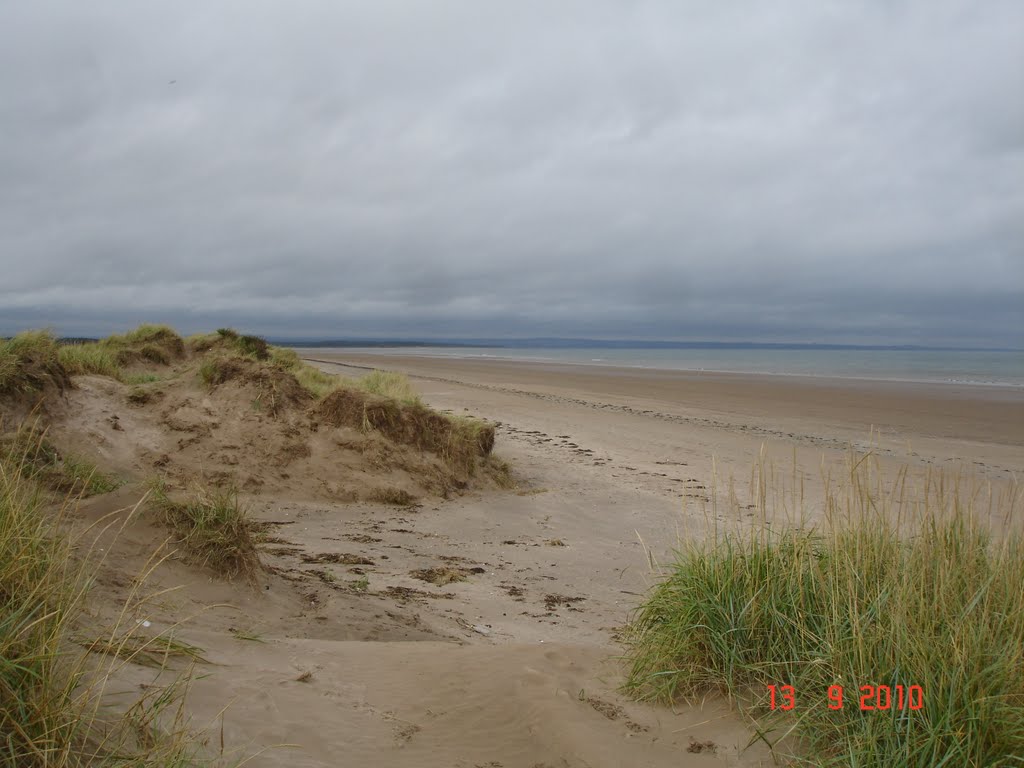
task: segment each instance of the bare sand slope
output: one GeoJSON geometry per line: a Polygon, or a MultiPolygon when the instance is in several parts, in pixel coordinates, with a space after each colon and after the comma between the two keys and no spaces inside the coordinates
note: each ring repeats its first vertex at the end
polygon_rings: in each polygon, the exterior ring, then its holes
{"type": "MultiPolygon", "coordinates": [[[[364,503],[337,505],[266,498],[253,501],[255,518],[275,521],[273,544],[265,546],[264,559],[271,567],[254,590],[228,583],[172,559],[154,571],[146,587],[161,596],[134,612],[131,621],[151,621],[153,633],[186,618],[176,636],[202,649],[208,663],[198,664],[187,702],[194,723],[222,739],[227,755],[252,756],[253,766],[618,766],[770,766],[769,752],[760,744],[746,750],[752,735],[720,701],[672,709],[632,702],[616,692],[621,676],[614,637],[645,584],[646,564],[638,543],[621,552],[626,529],[599,523],[610,516],[596,495],[572,501],[559,493],[525,494],[499,492],[402,510],[364,503]],[[421,579],[430,570],[460,572],[465,580],[437,585],[421,579]],[[349,586],[358,577],[369,581],[365,591],[349,586]],[[560,532],[564,546],[550,544],[560,532]]],[[[92,603],[117,608],[129,574],[140,572],[162,532],[137,518],[119,533],[113,555],[99,573],[92,603]]],[[[134,501],[139,489],[127,488],[84,504],[81,514],[86,523],[134,501]]],[[[154,683],[153,670],[129,665],[119,676],[117,685],[154,683]]],[[[664,524],[671,525],[671,510],[664,507],[664,524]]]]}

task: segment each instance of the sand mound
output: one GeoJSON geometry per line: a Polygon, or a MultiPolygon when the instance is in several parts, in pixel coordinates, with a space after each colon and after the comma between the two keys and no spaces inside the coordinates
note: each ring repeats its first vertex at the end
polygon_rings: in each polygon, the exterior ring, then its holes
{"type": "Polygon", "coordinates": [[[148,332],[138,333],[134,336],[120,337],[112,337],[105,342],[115,348],[118,363],[124,366],[140,363],[154,363],[160,365],[169,365],[175,361],[183,359],[186,355],[186,349],[183,340],[171,328],[157,327],[148,332]]]}
{"type": "Polygon", "coordinates": [[[274,366],[265,365],[253,360],[236,357],[212,357],[203,362],[200,368],[200,375],[208,385],[215,388],[228,383],[234,384],[238,389],[254,391],[258,402],[264,405],[271,414],[278,415],[283,411],[307,407],[313,400],[312,394],[302,387],[293,374],[274,366]]]}

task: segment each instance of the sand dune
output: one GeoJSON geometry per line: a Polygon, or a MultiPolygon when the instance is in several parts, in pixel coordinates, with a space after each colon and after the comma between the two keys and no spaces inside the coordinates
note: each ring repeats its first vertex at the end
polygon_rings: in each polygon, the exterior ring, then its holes
{"type": "MultiPolygon", "coordinates": [[[[142,513],[128,514],[155,471],[175,481],[238,482],[252,517],[268,532],[260,553],[266,567],[254,585],[226,581],[172,556],[153,571],[146,586],[161,598],[137,606],[131,618],[161,632],[182,622],[175,634],[203,651],[187,701],[195,726],[206,727],[212,751],[250,757],[253,766],[632,766],[771,765],[771,755],[720,699],[674,709],[631,702],[618,693],[622,629],[679,538],[705,536],[710,522],[746,524],[746,484],[752,463],[762,456],[804,482],[811,515],[822,467],[836,466],[849,445],[874,445],[886,461],[928,468],[967,460],[977,476],[998,484],[1024,467],[1019,395],[974,391],[722,378],[370,356],[319,362],[320,367],[353,375],[376,365],[407,371],[429,405],[497,421],[496,454],[513,465],[516,488],[500,488],[485,475],[454,485],[439,485],[435,458],[355,429],[311,426],[307,402],[271,414],[252,406],[257,393],[245,381],[217,390],[201,389],[187,375],[153,387],[148,397],[107,378],[84,376],[49,410],[51,437],[65,449],[89,453],[101,466],[133,481],[112,493],[84,501],[77,515],[82,528],[111,514],[125,526],[105,529],[96,545],[107,555],[95,575],[92,606],[97,627],[109,620],[167,532],[142,513]],[[382,484],[409,491],[416,503],[389,506],[370,499],[382,484]],[[730,493],[738,502],[728,512],[714,503],[730,493]]],[[[117,681],[130,686],[153,683],[153,670],[128,664],[117,681]]]]}

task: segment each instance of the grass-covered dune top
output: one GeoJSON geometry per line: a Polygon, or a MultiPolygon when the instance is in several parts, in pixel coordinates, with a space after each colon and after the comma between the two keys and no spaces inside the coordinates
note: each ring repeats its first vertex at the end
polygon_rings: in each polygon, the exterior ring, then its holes
{"type": "MultiPolygon", "coordinates": [[[[262,487],[271,471],[309,455],[324,443],[311,436],[319,424],[357,430],[406,449],[401,457],[383,445],[369,446],[346,441],[347,448],[364,454],[367,471],[352,483],[367,486],[369,474],[398,471],[409,492],[417,485],[442,494],[464,486],[482,462],[498,485],[509,484],[507,466],[489,459],[494,440],[494,427],[482,421],[440,413],[424,405],[404,374],[376,370],[356,379],[332,375],[303,362],[294,350],[272,346],[263,339],[227,328],[183,338],[166,325],[147,325],[94,342],[59,344],[47,331],[31,331],[0,343],[0,416],[26,416],[32,401],[55,402],[49,395],[75,386],[72,377],[86,375],[105,377],[132,386],[125,403],[111,402],[105,413],[124,407],[160,409],[160,418],[144,427],[193,435],[178,443],[193,452],[191,468],[235,475],[239,486],[262,487]],[[240,471],[242,458],[228,456],[241,443],[250,454],[245,473],[240,471]],[[222,436],[234,428],[234,438],[214,436],[209,425],[215,418],[222,436]],[[434,467],[410,454],[433,456],[434,467]],[[262,420],[266,415],[279,425],[272,431],[262,420]],[[8,407],[17,399],[21,410],[8,407]]],[[[328,449],[322,449],[305,474],[323,476],[343,496],[352,496],[354,486],[332,468],[328,449]]],[[[180,452],[171,452],[171,464],[181,457],[180,452]]],[[[189,473],[183,464],[178,473],[182,478],[189,473]]],[[[79,380],[80,387],[96,388],[79,380]]]]}
{"type": "Polygon", "coordinates": [[[130,380],[134,367],[167,366],[183,359],[187,355],[184,341],[172,328],[162,325],[143,325],[124,334],[111,336],[97,342],[61,345],[59,358],[70,374],[93,374],[109,376],[124,381],[130,380]]]}
{"type": "MultiPolygon", "coordinates": [[[[842,490],[833,485],[828,498],[829,523],[820,529],[786,528],[780,531],[726,534],[702,544],[686,544],[665,579],[652,592],[632,623],[628,688],[637,696],[668,701],[721,690],[741,705],[769,742],[791,732],[795,738],[798,764],[826,766],[1007,766],[1024,764],[1024,538],[1014,525],[995,538],[976,518],[981,496],[964,489],[948,476],[930,475],[915,489],[904,475],[888,486],[868,460],[853,466],[842,490]],[[912,685],[921,688],[920,708],[908,692],[912,685]],[[776,710],[772,711],[768,686],[776,686],[776,710]],[[796,695],[790,710],[786,692],[796,695]]],[[[1011,522],[1021,511],[1021,494],[1016,491],[992,503],[996,512],[1011,522]]]]}

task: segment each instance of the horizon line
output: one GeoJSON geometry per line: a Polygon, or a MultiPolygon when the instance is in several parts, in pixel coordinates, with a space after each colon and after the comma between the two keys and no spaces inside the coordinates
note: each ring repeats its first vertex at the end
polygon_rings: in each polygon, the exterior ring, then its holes
{"type": "Polygon", "coordinates": [[[307,336],[287,337],[267,335],[267,340],[272,343],[293,346],[327,347],[332,346],[426,346],[449,347],[524,347],[552,345],[568,347],[675,349],[799,349],[885,351],[935,351],[1024,352],[1024,348],[989,346],[907,344],[885,344],[822,342],[715,341],[707,340],[685,341],[641,339],[608,339],[588,337],[516,337],[506,338],[484,337],[453,337],[440,339],[406,336],[380,337],[346,337],[338,338],[307,336]]]}

